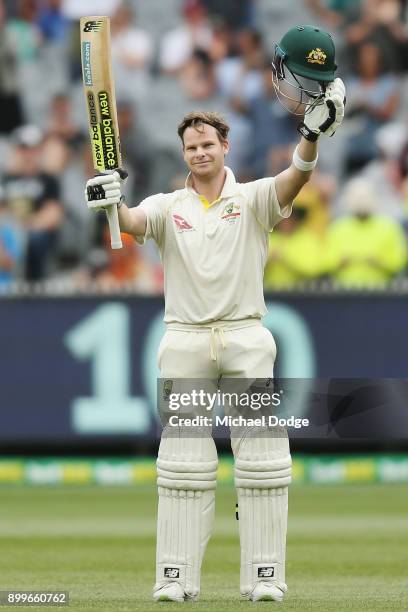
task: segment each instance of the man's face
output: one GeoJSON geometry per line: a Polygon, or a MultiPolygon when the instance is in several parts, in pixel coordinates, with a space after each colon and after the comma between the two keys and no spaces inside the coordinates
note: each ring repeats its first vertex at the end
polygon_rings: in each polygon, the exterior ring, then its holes
{"type": "Polygon", "coordinates": [[[228,141],[220,141],[217,130],[214,127],[207,124],[200,124],[198,130],[194,127],[189,127],[185,130],[183,139],[184,145],[183,153],[185,161],[192,174],[200,178],[211,178],[217,175],[224,166],[224,159],[229,147],[228,141]]]}

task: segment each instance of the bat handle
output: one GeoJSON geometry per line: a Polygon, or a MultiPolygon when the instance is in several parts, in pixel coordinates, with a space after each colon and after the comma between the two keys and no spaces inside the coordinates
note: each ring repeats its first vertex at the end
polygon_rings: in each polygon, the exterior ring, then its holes
{"type": "Polygon", "coordinates": [[[122,244],[121,237],[119,221],[118,216],[118,210],[116,205],[112,205],[107,208],[107,216],[110,230],[111,242],[111,249],[118,249],[122,248],[122,244]]]}

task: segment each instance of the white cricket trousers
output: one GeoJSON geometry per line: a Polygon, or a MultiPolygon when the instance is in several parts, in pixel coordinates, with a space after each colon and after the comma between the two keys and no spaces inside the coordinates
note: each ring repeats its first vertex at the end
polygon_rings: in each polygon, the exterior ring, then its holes
{"type": "Polygon", "coordinates": [[[166,332],[159,346],[158,357],[161,378],[201,378],[218,380],[221,376],[246,379],[251,378],[273,377],[273,366],[276,355],[276,346],[272,334],[261,323],[260,319],[248,319],[240,321],[223,321],[201,326],[175,324],[169,324],[166,332]]]}
{"type": "MultiPolygon", "coordinates": [[[[186,599],[197,599],[200,589],[200,573],[203,556],[213,528],[217,463],[217,453],[211,433],[202,437],[167,436],[164,430],[157,463],[159,500],[158,517],[155,597],[171,582],[178,581],[184,591],[186,599]]],[[[287,513],[287,486],[290,480],[290,455],[286,431],[273,440],[270,435],[259,440],[253,437],[230,438],[235,460],[235,480],[239,503],[239,525],[241,549],[241,594],[248,598],[259,580],[275,583],[284,590],[284,579],[287,513]]],[[[198,326],[170,323],[159,347],[158,362],[162,379],[212,379],[222,389],[222,378],[253,379],[272,378],[276,347],[272,334],[262,325],[260,319],[248,319],[240,321],[224,321],[198,326]]]]}

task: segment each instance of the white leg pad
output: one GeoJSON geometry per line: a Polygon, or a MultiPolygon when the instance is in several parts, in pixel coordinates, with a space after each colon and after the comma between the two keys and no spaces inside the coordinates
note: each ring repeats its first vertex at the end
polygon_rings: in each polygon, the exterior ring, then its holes
{"type": "Polygon", "coordinates": [[[235,484],[237,489],[239,512],[239,526],[241,549],[241,563],[240,588],[242,596],[249,597],[259,582],[265,582],[276,585],[283,593],[287,590],[285,582],[285,564],[288,500],[288,486],[291,480],[291,459],[288,440],[285,430],[278,429],[274,438],[269,430],[263,438],[248,437],[231,440],[235,458],[235,484]]]}
{"type": "Polygon", "coordinates": [[[159,590],[171,582],[178,582],[183,589],[186,599],[196,599],[200,590],[200,577],[202,561],[207,544],[212,532],[214,519],[216,476],[218,460],[216,448],[212,437],[192,438],[162,438],[157,464],[159,501],[158,511],[156,569],[156,582],[153,592],[155,599],[159,590]]]}

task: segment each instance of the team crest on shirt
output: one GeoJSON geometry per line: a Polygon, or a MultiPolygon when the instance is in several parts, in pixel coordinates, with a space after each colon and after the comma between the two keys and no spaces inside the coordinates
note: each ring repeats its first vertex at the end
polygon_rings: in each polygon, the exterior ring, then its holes
{"type": "Polygon", "coordinates": [[[226,221],[228,224],[234,223],[238,220],[241,215],[240,209],[240,205],[233,203],[230,203],[226,204],[222,213],[221,219],[226,221]]]}
{"type": "Polygon", "coordinates": [[[184,218],[177,214],[173,214],[172,216],[176,226],[177,232],[194,231],[196,231],[194,229],[184,218]]]}

